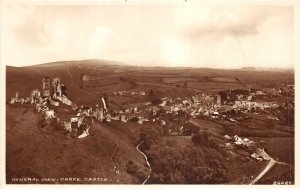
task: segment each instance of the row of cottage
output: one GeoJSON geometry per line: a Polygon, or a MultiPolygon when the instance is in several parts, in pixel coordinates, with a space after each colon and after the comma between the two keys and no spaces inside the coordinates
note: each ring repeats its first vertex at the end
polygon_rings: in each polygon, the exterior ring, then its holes
{"type": "MultiPolygon", "coordinates": [[[[85,106],[78,107],[68,99],[66,91],[66,86],[62,84],[59,77],[54,78],[50,85],[50,77],[45,77],[42,82],[43,84],[43,89],[42,93],[38,90],[33,90],[30,97],[24,98],[20,98],[17,92],[15,97],[10,99],[9,103],[13,104],[16,103],[35,103],[38,111],[43,111],[48,110],[45,104],[41,104],[40,102],[44,102],[42,95],[44,97],[49,105],[55,106],[59,106],[59,102],[65,104],[71,107],[78,112],[78,115],[84,114],[86,116],[93,117],[102,122],[105,121],[109,122],[112,120],[118,120],[124,122],[130,121],[135,121],[141,124],[148,121],[159,121],[162,125],[166,125],[165,121],[156,116],[162,110],[168,114],[174,114],[174,116],[178,115],[180,111],[184,112],[195,118],[199,116],[209,116],[213,118],[221,117],[219,115],[233,110],[242,112],[243,114],[253,110],[255,111],[258,109],[262,110],[279,107],[278,103],[270,102],[257,102],[251,101],[253,95],[261,95],[259,91],[252,95],[248,96],[247,100],[238,100],[231,104],[222,104],[221,95],[217,95],[201,93],[190,97],[180,98],[175,98],[167,97],[161,98],[161,103],[156,106],[152,105],[151,102],[147,102],[139,107],[135,106],[129,107],[123,110],[108,110],[105,98],[101,99],[103,103],[103,107],[96,106],[94,107],[83,107],[85,106]]],[[[117,92],[114,92],[114,95],[145,95],[145,92],[136,92],[121,91],[117,92]]],[[[237,93],[237,99],[242,99],[241,95],[237,93]]],[[[228,116],[231,121],[235,121],[232,117],[228,116]]]]}
{"type": "MultiPolygon", "coordinates": [[[[108,111],[106,105],[104,98],[102,98],[103,103],[104,107],[99,107],[97,104],[95,108],[90,107],[86,108],[81,107],[78,111],[83,111],[83,108],[88,116],[95,117],[97,120],[110,122],[112,120],[119,120],[125,122],[129,120],[137,120],[138,124],[143,124],[144,121],[149,121],[149,118],[145,118],[144,116],[135,116],[145,113],[152,112],[152,115],[156,115],[161,109],[164,109],[166,113],[171,114],[177,115],[179,111],[183,111],[189,114],[195,118],[198,116],[209,116],[214,118],[219,115],[233,110],[236,111],[242,111],[244,114],[252,110],[256,111],[258,109],[263,110],[273,108],[277,108],[280,106],[276,103],[272,102],[263,102],[241,101],[237,101],[232,105],[220,105],[218,102],[220,97],[202,93],[202,94],[193,96],[189,99],[188,97],[183,99],[179,98],[173,99],[174,98],[165,97],[161,99],[162,102],[157,106],[151,106],[151,103],[145,103],[144,106],[148,108],[140,108],[144,110],[138,110],[138,107],[130,107],[124,110],[114,110],[108,111]]],[[[77,106],[70,101],[65,95],[59,94],[61,95],[54,95],[55,99],[57,99],[63,103],[67,105],[72,106],[73,109],[77,109],[77,106]]],[[[33,103],[33,98],[28,98],[24,99],[19,97],[18,92],[15,97],[10,100],[11,104],[19,102],[22,103],[33,103]]],[[[40,92],[37,90],[33,90],[31,96],[41,96],[40,92]]],[[[48,99],[50,105],[59,106],[58,102],[48,99]]]]}

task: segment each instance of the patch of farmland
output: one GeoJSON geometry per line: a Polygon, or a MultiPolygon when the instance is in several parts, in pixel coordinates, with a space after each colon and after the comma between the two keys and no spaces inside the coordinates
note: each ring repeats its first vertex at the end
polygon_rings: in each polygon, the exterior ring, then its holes
{"type": "Polygon", "coordinates": [[[166,77],[168,78],[163,78],[163,82],[169,84],[167,83],[172,83],[185,82],[190,81],[188,82],[193,81],[197,81],[197,79],[186,77],[176,77],[170,78],[166,77]]]}
{"type": "Polygon", "coordinates": [[[117,74],[113,74],[113,77],[111,73],[108,73],[104,74],[106,73],[101,74],[97,73],[99,74],[83,74],[81,80],[84,81],[94,81],[108,79],[112,79],[117,78],[119,77],[115,75],[117,74]]]}
{"type": "Polygon", "coordinates": [[[183,71],[177,72],[176,72],[168,71],[170,72],[157,70],[156,71],[148,72],[144,71],[134,72],[130,73],[130,76],[138,76],[136,77],[140,76],[153,77],[161,77],[159,78],[166,77],[172,77],[176,76],[178,77],[181,73],[183,71]]]}
{"type": "Polygon", "coordinates": [[[217,82],[187,82],[187,86],[188,88],[203,89],[205,90],[210,89],[231,89],[238,88],[242,88],[244,87],[240,84],[236,83],[217,82]]]}
{"type": "Polygon", "coordinates": [[[193,76],[198,77],[212,77],[219,76],[219,73],[216,73],[216,70],[212,69],[203,68],[199,69],[191,69],[187,70],[180,75],[183,77],[195,77],[193,76]]]}
{"type": "Polygon", "coordinates": [[[106,84],[107,85],[91,86],[83,86],[84,88],[88,88],[94,90],[92,91],[97,91],[105,93],[110,92],[118,91],[127,90],[131,89],[133,87],[131,83],[124,81],[119,81],[121,82],[106,84]]]}
{"type": "Polygon", "coordinates": [[[134,77],[130,75],[127,79],[132,81],[135,82],[160,82],[161,78],[157,77],[141,76],[136,76],[134,77]]]}
{"type": "Polygon", "coordinates": [[[172,88],[162,87],[159,88],[155,86],[147,85],[137,85],[139,86],[135,86],[134,88],[127,90],[130,91],[134,92],[138,91],[141,92],[141,91],[146,92],[146,96],[150,90],[158,90],[164,92],[166,92],[168,94],[173,94],[171,93],[170,92],[172,88]]]}
{"type": "Polygon", "coordinates": [[[229,82],[236,83],[237,82],[235,78],[229,77],[212,77],[208,79],[212,80],[210,81],[221,82],[229,82]]]}
{"type": "Polygon", "coordinates": [[[101,86],[115,84],[119,82],[120,82],[120,78],[118,77],[111,77],[113,78],[103,79],[95,80],[83,81],[83,85],[86,86],[101,86]]]}
{"type": "Polygon", "coordinates": [[[113,101],[112,102],[119,105],[131,103],[135,101],[136,100],[132,97],[124,96],[109,96],[109,101],[113,101]]]}
{"type": "Polygon", "coordinates": [[[163,84],[156,82],[141,82],[139,81],[135,83],[138,85],[146,86],[145,85],[156,87],[173,88],[173,86],[168,86],[170,85],[163,84]]]}

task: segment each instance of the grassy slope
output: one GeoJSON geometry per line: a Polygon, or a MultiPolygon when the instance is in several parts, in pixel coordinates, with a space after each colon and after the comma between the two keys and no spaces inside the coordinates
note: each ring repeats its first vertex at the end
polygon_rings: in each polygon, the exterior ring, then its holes
{"type": "Polygon", "coordinates": [[[135,150],[135,139],[134,130],[129,129],[124,126],[117,124],[109,126],[96,123],[93,128],[91,136],[83,139],[67,139],[63,132],[55,129],[51,126],[40,128],[38,123],[41,115],[34,112],[33,107],[29,105],[23,106],[9,106],[7,108],[7,147],[6,151],[7,165],[7,173],[8,183],[10,178],[15,177],[30,176],[39,178],[48,177],[58,178],[63,177],[89,177],[106,178],[109,180],[103,183],[140,183],[137,179],[126,173],[126,163],[131,160],[144,167],[144,158],[135,150]],[[120,170],[121,174],[116,173],[117,169],[120,170]],[[113,170],[115,165],[118,168],[113,170]]]}

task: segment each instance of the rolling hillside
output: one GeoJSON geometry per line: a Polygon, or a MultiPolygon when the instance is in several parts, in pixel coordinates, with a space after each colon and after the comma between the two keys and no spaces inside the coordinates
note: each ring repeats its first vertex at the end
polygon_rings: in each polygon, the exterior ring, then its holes
{"type": "MultiPolygon", "coordinates": [[[[61,78],[62,83],[66,84],[69,98],[78,105],[89,105],[93,106],[100,103],[101,98],[112,92],[124,90],[138,92],[144,91],[146,95],[135,97],[128,96],[124,97],[112,96],[108,101],[112,107],[118,107],[124,104],[143,103],[147,101],[147,95],[149,91],[154,90],[156,95],[163,97],[167,96],[182,97],[198,92],[216,92],[224,89],[247,88],[251,87],[256,88],[278,86],[283,83],[294,84],[294,71],[277,71],[227,70],[203,68],[176,68],[154,67],[138,67],[128,66],[122,63],[99,60],[84,60],[80,61],[71,61],[57,62],[25,67],[6,67],[6,102],[18,92],[21,97],[27,97],[33,89],[42,89],[42,76],[57,77],[61,78]]],[[[95,122],[89,137],[83,139],[73,140],[67,139],[64,132],[52,126],[45,126],[41,125],[42,116],[34,110],[34,105],[6,105],[6,137],[7,179],[29,176],[39,178],[50,177],[54,178],[77,177],[102,178],[102,180],[92,183],[133,183],[140,184],[145,179],[143,175],[138,178],[126,172],[127,162],[135,162],[139,168],[147,170],[147,166],[143,156],[136,149],[137,143],[141,126],[137,124],[125,124],[121,122],[112,122],[108,124],[95,122]]],[[[68,183],[61,180],[56,180],[49,183],[68,183]]],[[[89,183],[82,181],[78,183],[89,183]]]]}

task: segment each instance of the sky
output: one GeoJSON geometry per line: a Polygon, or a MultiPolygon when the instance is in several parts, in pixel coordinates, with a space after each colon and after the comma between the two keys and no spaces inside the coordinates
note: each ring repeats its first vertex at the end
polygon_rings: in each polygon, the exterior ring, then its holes
{"type": "Polygon", "coordinates": [[[180,4],[142,4],[84,5],[56,5],[8,3],[2,5],[1,18],[1,62],[7,65],[16,66],[24,66],[57,61],[69,60],[98,59],[120,61],[129,65],[144,66],[173,66],[196,67],[228,68],[257,67],[293,68],[294,64],[294,12],[292,6],[284,5],[269,6],[255,5],[209,5],[184,3],[180,4]]]}

